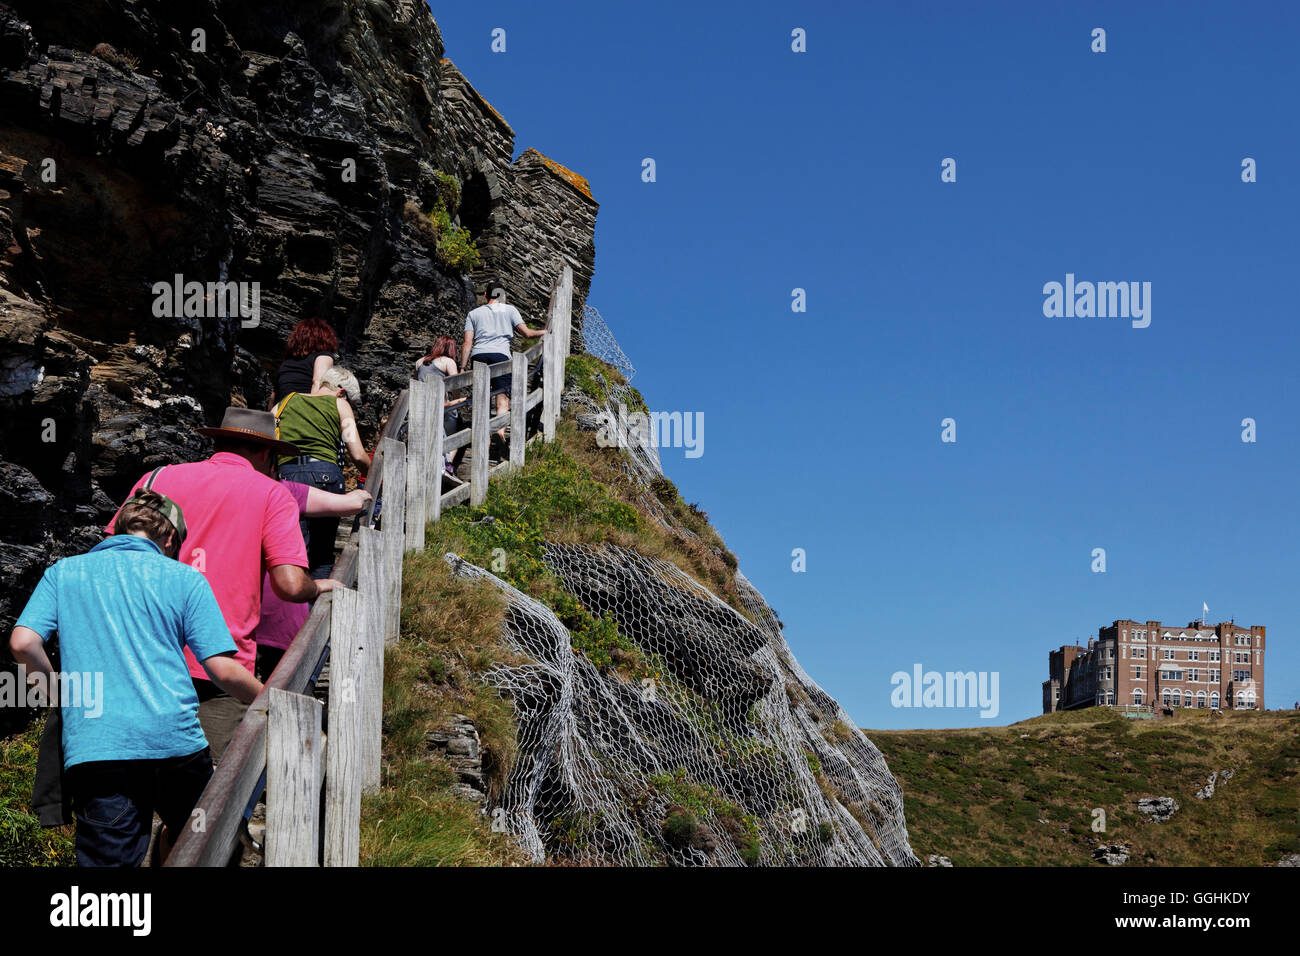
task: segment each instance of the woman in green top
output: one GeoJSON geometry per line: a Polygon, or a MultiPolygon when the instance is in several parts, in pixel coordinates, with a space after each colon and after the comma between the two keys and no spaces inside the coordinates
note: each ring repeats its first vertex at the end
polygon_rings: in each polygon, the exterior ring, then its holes
{"type": "MultiPolygon", "coordinates": [[[[294,392],[284,397],[275,407],[278,437],[296,445],[300,453],[299,457],[281,457],[278,462],[280,480],[297,481],[338,495],[345,492],[342,468],[344,455],[354,463],[361,475],[367,474],[370,462],[360,439],[351,402],[360,402],[360,389],[355,376],[348,370],[335,366],[325,371],[316,387],[308,394],[294,392]]],[[[303,518],[300,523],[307,546],[310,572],[314,578],[326,578],[332,572],[335,540],[339,518],[303,518]]]]}

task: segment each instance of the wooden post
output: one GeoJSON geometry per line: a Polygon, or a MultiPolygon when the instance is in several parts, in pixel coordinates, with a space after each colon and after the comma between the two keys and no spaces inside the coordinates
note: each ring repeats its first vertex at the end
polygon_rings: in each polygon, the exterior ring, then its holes
{"type": "Polygon", "coordinates": [[[316,866],[319,840],[319,809],[322,763],[322,704],[313,698],[270,687],[269,694],[267,753],[267,805],[265,866],[316,866]]]}
{"type": "Polygon", "coordinates": [[[424,549],[424,529],[426,520],[427,484],[430,479],[429,440],[431,410],[429,401],[431,389],[428,384],[412,380],[409,389],[410,398],[406,454],[405,523],[405,551],[419,551],[424,549]]]}
{"type": "Polygon", "coordinates": [[[548,312],[547,333],[543,341],[543,412],[542,417],[543,437],[546,442],[553,440],[560,401],[559,391],[556,386],[555,372],[558,340],[554,330],[556,328],[554,320],[559,289],[559,279],[552,287],[548,312]]]}
{"type": "Polygon", "coordinates": [[[561,397],[565,381],[565,360],[568,353],[572,306],[572,269],[566,264],[553,287],[549,306],[547,343],[544,351],[546,364],[544,384],[543,417],[544,438],[548,441],[553,440],[560,413],[561,397]]]}
{"type": "Polygon", "coordinates": [[[382,731],[383,658],[385,647],[397,641],[400,623],[401,534],[395,531],[379,532],[369,529],[360,529],[358,590],[363,614],[371,615],[364,619],[359,641],[353,638],[361,653],[357,685],[361,711],[361,759],[363,787],[368,790],[378,787],[380,779],[382,731]]]}
{"type": "Polygon", "coordinates": [[[324,866],[359,866],[360,807],[362,787],[361,745],[362,723],[360,688],[360,653],[358,637],[365,632],[360,592],[336,587],[332,592],[331,641],[331,685],[329,723],[329,741],[326,758],[324,866]]]}
{"type": "Polygon", "coordinates": [[[400,535],[404,532],[405,520],[406,448],[404,443],[391,438],[384,438],[380,443],[379,449],[383,456],[384,466],[380,490],[383,500],[380,522],[381,527],[385,529],[396,529],[400,535]]]}
{"type": "Polygon", "coordinates": [[[381,783],[382,757],[383,676],[384,670],[385,642],[378,639],[378,633],[372,633],[369,640],[363,640],[359,665],[360,697],[362,721],[361,728],[361,781],[364,794],[378,791],[381,783]]]}
{"type": "Polygon", "coordinates": [[[359,531],[358,589],[369,600],[374,602],[375,620],[379,633],[387,645],[396,642],[400,636],[401,567],[402,547],[402,534],[395,531],[379,531],[364,528],[359,531]]]}
{"type": "Polygon", "coordinates": [[[560,368],[559,373],[561,391],[565,382],[564,370],[564,363],[571,350],[572,310],[573,277],[571,267],[567,264],[562,268],[562,293],[563,297],[562,308],[563,312],[561,328],[562,332],[560,350],[560,368]]]}
{"type": "Polygon", "coordinates": [[[527,376],[527,359],[524,353],[512,353],[512,377],[509,436],[509,460],[512,469],[522,467],[525,459],[527,376]]]}
{"type": "Polygon", "coordinates": [[[482,504],[487,495],[490,442],[489,423],[492,414],[490,403],[490,366],[482,362],[473,365],[472,430],[472,462],[470,504],[476,506],[482,504]]]}
{"type": "Polygon", "coordinates": [[[373,527],[375,522],[374,517],[375,507],[383,490],[384,475],[383,444],[381,440],[372,457],[369,469],[366,476],[365,488],[371,493],[372,499],[365,507],[360,514],[359,527],[373,527]]]}
{"type": "Polygon", "coordinates": [[[430,385],[430,402],[433,412],[431,424],[430,461],[431,476],[428,483],[426,513],[427,522],[435,522],[440,519],[441,509],[442,479],[444,472],[444,406],[446,399],[446,389],[445,380],[440,376],[435,376],[430,385]]]}

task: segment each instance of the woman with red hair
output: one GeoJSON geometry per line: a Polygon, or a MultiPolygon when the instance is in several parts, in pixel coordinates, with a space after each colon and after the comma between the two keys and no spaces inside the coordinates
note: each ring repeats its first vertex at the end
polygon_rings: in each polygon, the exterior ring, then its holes
{"type": "MultiPolygon", "coordinates": [[[[437,374],[445,378],[459,374],[456,358],[458,346],[452,337],[443,335],[436,339],[425,356],[418,360],[415,367],[415,375],[419,381],[425,381],[437,374]]],[[[464,396],[453,399],[445,395],[444,406],[444,433],[450,436],[470,424],[468,399],[464,396]]],[[[448,474],[455,478],[455,471],[468,447],[463,445],[453,456],[445,456],[444,465],[448,474]]]]}
{"type": "Polygon", "coordinates": [[[309,317],[298,322],[289,336],[284,359],[278,370],[275,389],[272,398],[272,406],[280,399],[294,392],[309,394],[317,389],[323,374],[334,365],[338,348],[337,336],[331,326],[324,320],[318,317],[309,317]]]}
{"type": "Polygon", "coordinates": [[[428,353],[416,362],[416,377],[422,381],[427,380],[429,376],[436,373],[430,370],[430,366],[434,366],[444,377],[458,374],[457,355],[457,346],[455,341],[452,337],[444,335],[439,337],[429,346],[428,353]]]}

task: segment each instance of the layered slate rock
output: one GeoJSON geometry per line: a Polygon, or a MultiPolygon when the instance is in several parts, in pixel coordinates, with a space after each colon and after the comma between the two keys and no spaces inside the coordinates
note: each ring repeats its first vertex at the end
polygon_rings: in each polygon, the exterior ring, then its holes
{"type": "Polygon", "coordinates": [[[560,262],[574,266],[577,323],[594,267],[595,203],[563,168],[527,154],[513,161],[514,133],[469,84],[445,59],[442,38],[428,6],[417,0],[320,0],[312,5],[274,0],[45,0],[0,5],[0,415],[0,466],[13,481],[0,526],[0,558],[8,585],[0,594],[0,628],[8,628],[49,560],[88,548],[133,481],[152,466],[204,457],[211,449],[193,429],[217,422],[228,403],[266,408],[288,331],[303,316],[322,315],[339,331],[342,363],[358,373],[364,396],[357,417],[368,444],[416,359],[438,333],[458,335],[479,283],[500,275],[527,316],[542,316],[560,262]],[[463,184],[459,220],[478,239],[484,262],[472,277],[445,266],[402,214],[409,203],[428,212],[438,196],[438,172],[454,174],[463,184]],[[258,283],[256,321],[236,314],[158,315],[154,285],[183,281],[258,283]]]}

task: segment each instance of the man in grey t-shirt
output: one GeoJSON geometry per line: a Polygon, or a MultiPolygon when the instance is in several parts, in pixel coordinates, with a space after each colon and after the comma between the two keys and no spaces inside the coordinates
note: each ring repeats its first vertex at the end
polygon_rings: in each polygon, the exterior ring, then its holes
{"type": "MultiPolygon", "coordinates": [[[[515,307],[504,302],[505,289],[495,283],[487,289],[487,303],[471,311],[467,316],[464,331],[461,369],[468,370],[472,361],[493,365],[510,361],[510,347],[515,331],[530,339],[546,335],[545,330],[535,330],[528,327],[515,307]]],[[[495,414],[500,415],[509,410],[509,398],[511,386],[511,376],[507,374],[494,380],[492,390],[496,398],[495,414]]],[[[505,428],[496,433],[505,440],[505,428]]]]}

